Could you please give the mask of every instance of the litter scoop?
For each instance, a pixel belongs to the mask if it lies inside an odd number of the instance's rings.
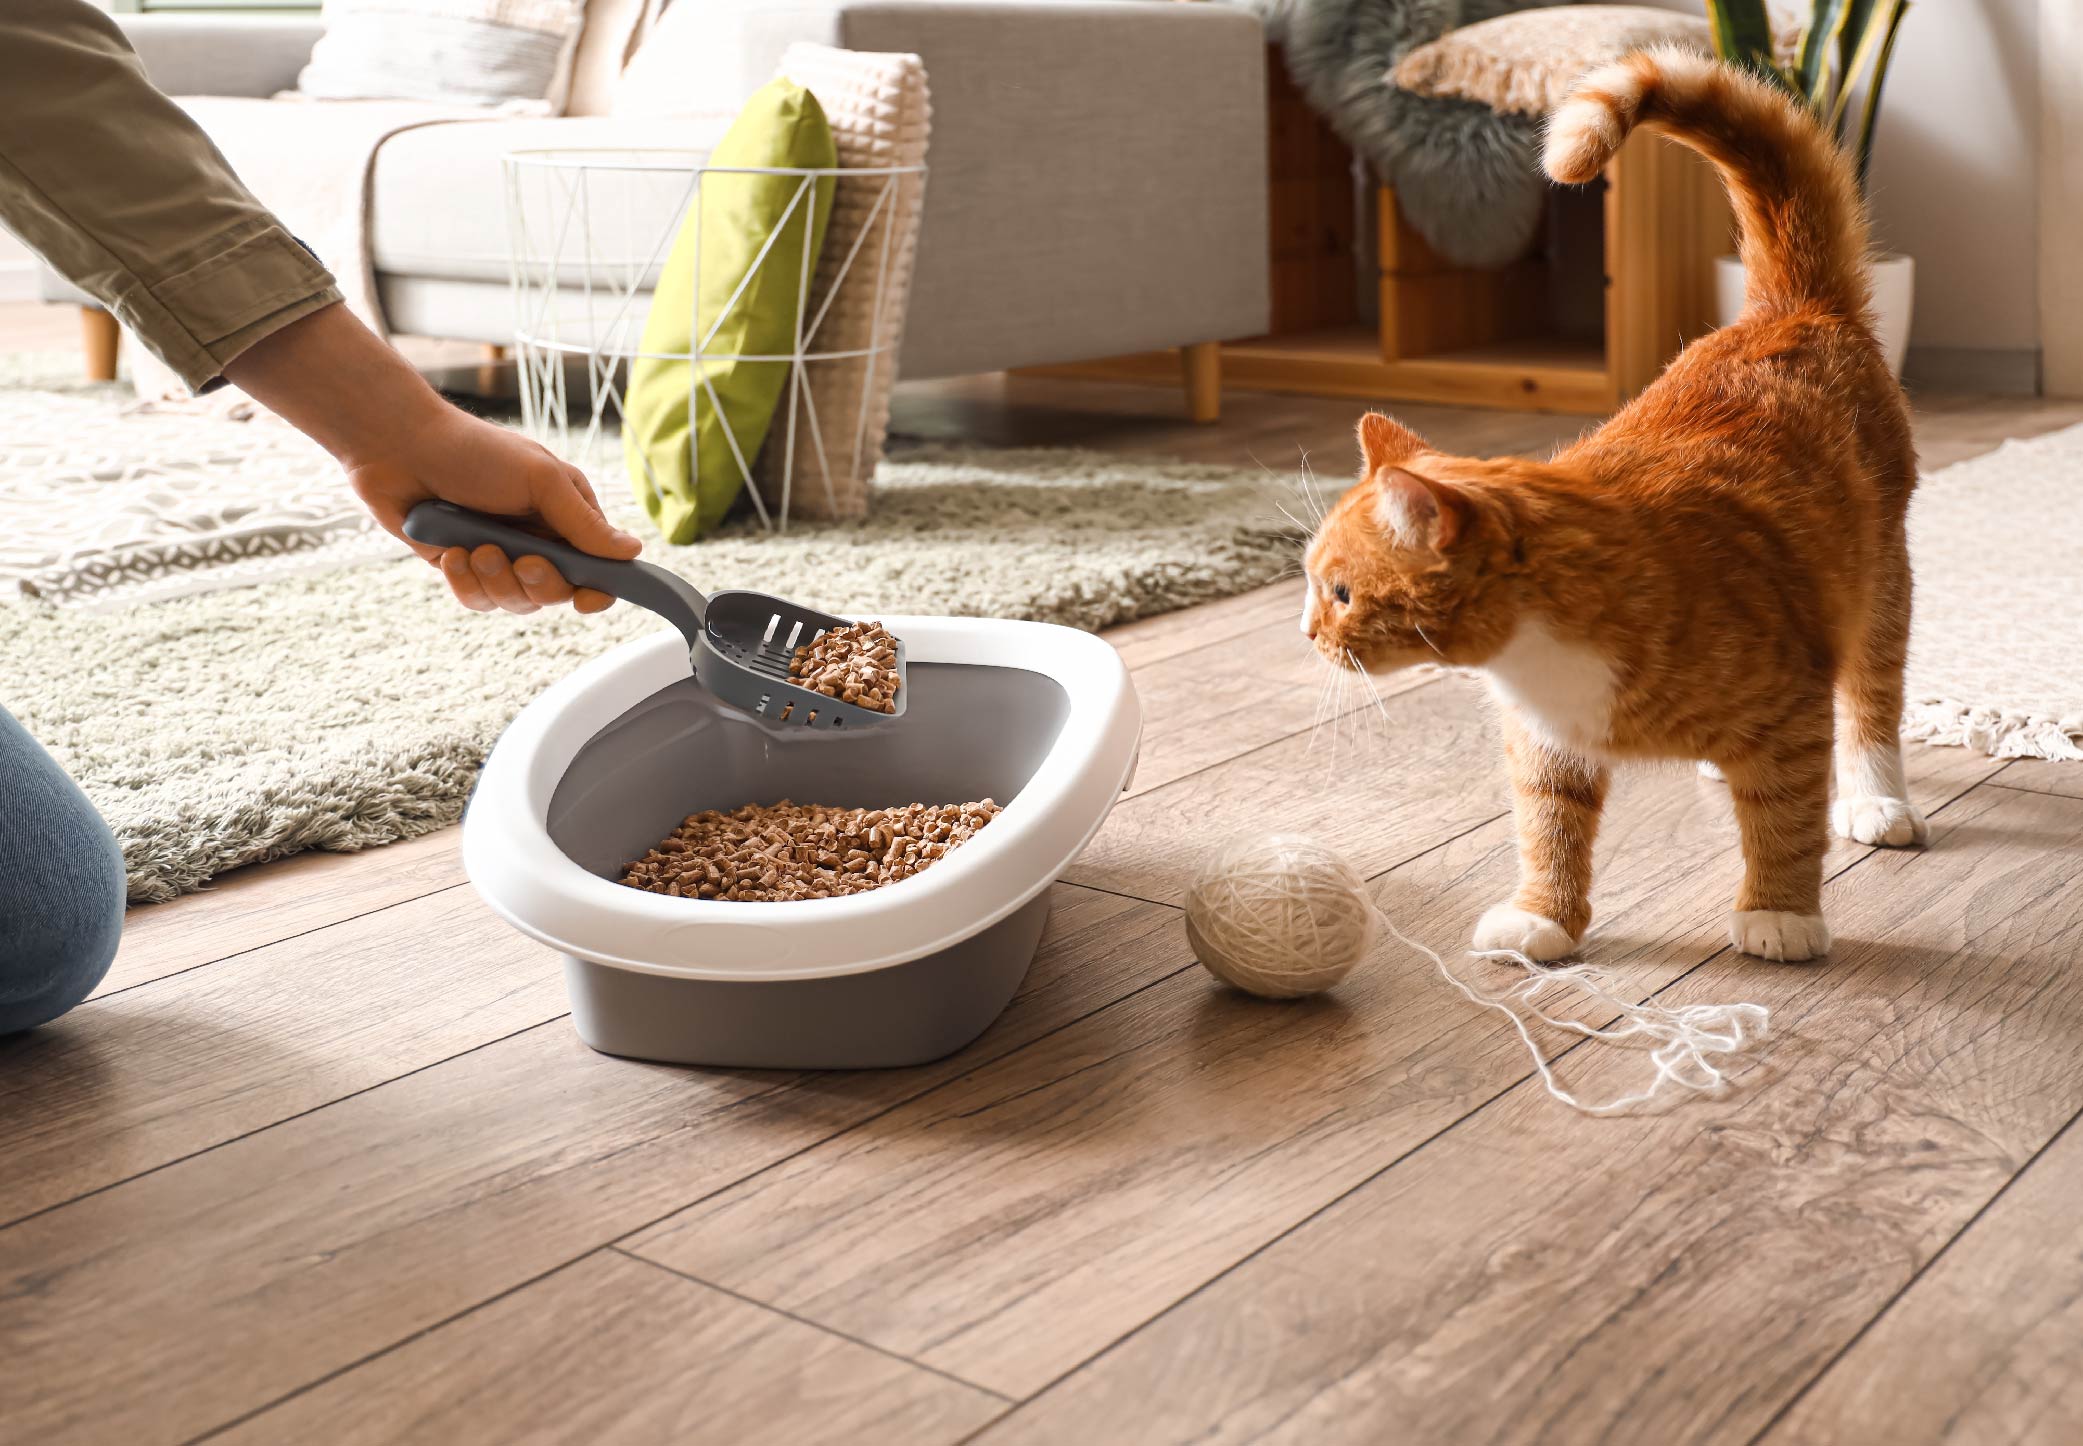
[[[858,729],[895,722],[905,714],[909,692],[904,643],[896,642],[894,713],[884,713],[812,691],[789,677],[794,651],[829,630],[848,625],[848,620],[760,592],[733,589],[705,596],[678,575],[650,563],[603,558],[526,531],[502,519],[432,499],[413,506],[403,527],[410,540],[434,546],[471,548],[490,543],[514,559],[532,555],[544,558],[573,586],[591,588],[648,609],[672,623],[687,640],[694,675],[710,693],[761,722],[775,726]]]

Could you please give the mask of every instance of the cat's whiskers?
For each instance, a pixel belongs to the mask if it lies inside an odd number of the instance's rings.
[[[1326,665],[1323,678],[1320,682],[1310,728],[1310,739],[1304,755],[1314,751],[1324,721],[1327,715],[1330,694],[1334,684],[1334,669]]]
[[[1301,474],[1297,475],[1276,472],[1253,454],[1249,454],[1269,479],[1277,478],[1298,501],[1310,519],[1308,523],[1301,521],[1275,496],[1274,504],[1301,533],[1306,541],[1322,525],[1326,514],[1320,498],[1310,484],[1306,454],[1303,453]]]
[[[1348,715],[1353,711],[1349,705],[1351,683],[1348,671],[1340,666],[1334,670],[1336,681],[1336,694],[1331,722],[1332,743],[1324,786],[1326,792],[1335,785],[1339,776],[1338,763],[1344,742],[1345,726]]]
[[[1312,534],[1312,529],[1297,518],[1281,503],[1275,502],[1275,507],[1301,535],[1305,539]]]
[[[1359,675],[1362,685],[1371,699],[1382,723],[1384,742],[1389,741],[1393,734],[1393,725],[1384,700],[1371,675],[1366,672],[1355,655],[1348,649],[1346,655]]]
[[[1331,740],[1329,753],[1335,755],[1336,742],[1337,694],[1341,681],[1334,667],[1327,677],[1323,691],[1322,712],[1312,733],[1311,751],[1314,751],[1317,742],[1328,729]],[[1329,777],[1330,768],[1328,764],[1325,777]]]
[[[1316,477],[1310,464],[1307,448],[1298,448],[1299,460],[1297,485],[1319,525],[1325,519],[1328,509],[1316,485]]]

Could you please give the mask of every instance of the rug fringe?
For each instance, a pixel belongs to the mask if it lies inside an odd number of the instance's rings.
[[[1969,705],[1949,698],[1914,702],[1906,707],[1902,733],[1904,739],[1938,745],[1970,748],[1996,758],[2021,758],[2083,762],[2083,715],[2057,718],[2048,715],[2019,713]]]

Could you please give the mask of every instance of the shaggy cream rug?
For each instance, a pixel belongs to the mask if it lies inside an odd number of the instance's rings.
[[[312,573],[294,545],[227,549],[239,586],[206,591],[209,568],[184,555],[167,598],[167,558],[136,567],[72,567],[15,538],[21,568],[0,587],[0,699],[84,786],[124,844],[133,901],[167,900],[241,864],[315,848],[351,850],[408,837],[456,820],[486,751],[519,707],[585,659],[666,624],[627,604],[595,617],[478,615],[455,606],[432,571],[392,543],[385,560]],[[797,524],[780,536],[743,526],[682,549],[647,534],[647,556],[711,590],[748,585],[842,614],[933,613],[1020,617],[1093,629],[1234,594],[1275,578],[1294,552],[1264,473],[1070,451],[928,447],[902,451],[880,469],[874,513],[859,524]],[[177,522],[198,507],[198,528],[236,531],[242,519],[202,505],[213,496],[253,496],[290,445],[237,421],[179,418],[185,445],[166,456],[168,418],[127,412],[124,391],[53,385],[51,399],[0,397],[0,513],[11,499],[45,539],[72,530],[149,545],[161,526],[111,527],[109,506],[158,507]],[[79,588],[106,573],[118,592],[85,607]],[[296,494],[319,513],[325,497],[298,469]],[[618,477],[600,478],[603,498],[626,498]],[[634,506],[616,507],[625,526],[638,522]],[[255,584],[253,568],[289,571]]]
[[[1963,746],[1996,756],[2083,761],[2083,424],[2041,437],[2009,441],[1991,452],[1923,478],[1911,509],[1910,532],[1915,583],[1914,618],[1907,676],[1905,737]]]

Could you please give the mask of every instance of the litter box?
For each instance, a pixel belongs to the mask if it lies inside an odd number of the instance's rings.
[[[610,651],[544,692],[517,716],[489,756],[463,824],[463,861],[473,883],[495,912],[562,955],[574,1022],[584,1042],[608,1054],[717,1067],[856,1068],[910,1065],[951,1053],[979,1035],[1012,999],[1030,967],[1046,921],[1050,886],[1093,836],[1132,777],[1140,735],[1141,707],[1119,655],[1095,636],[1052,625],[986,619],[889,617],[883,621],[907,643],[909,701],[903,721],[860,731],[769,728],[734,710],[689,676],[686,641],[670,629]],[[1005,807],[989,825],[929,869],[878,890],[836,898],[761,904],[673,898],[628,888],[613,880],[692,812],[782,801],[863,807],[977,801],[988,796]]]

